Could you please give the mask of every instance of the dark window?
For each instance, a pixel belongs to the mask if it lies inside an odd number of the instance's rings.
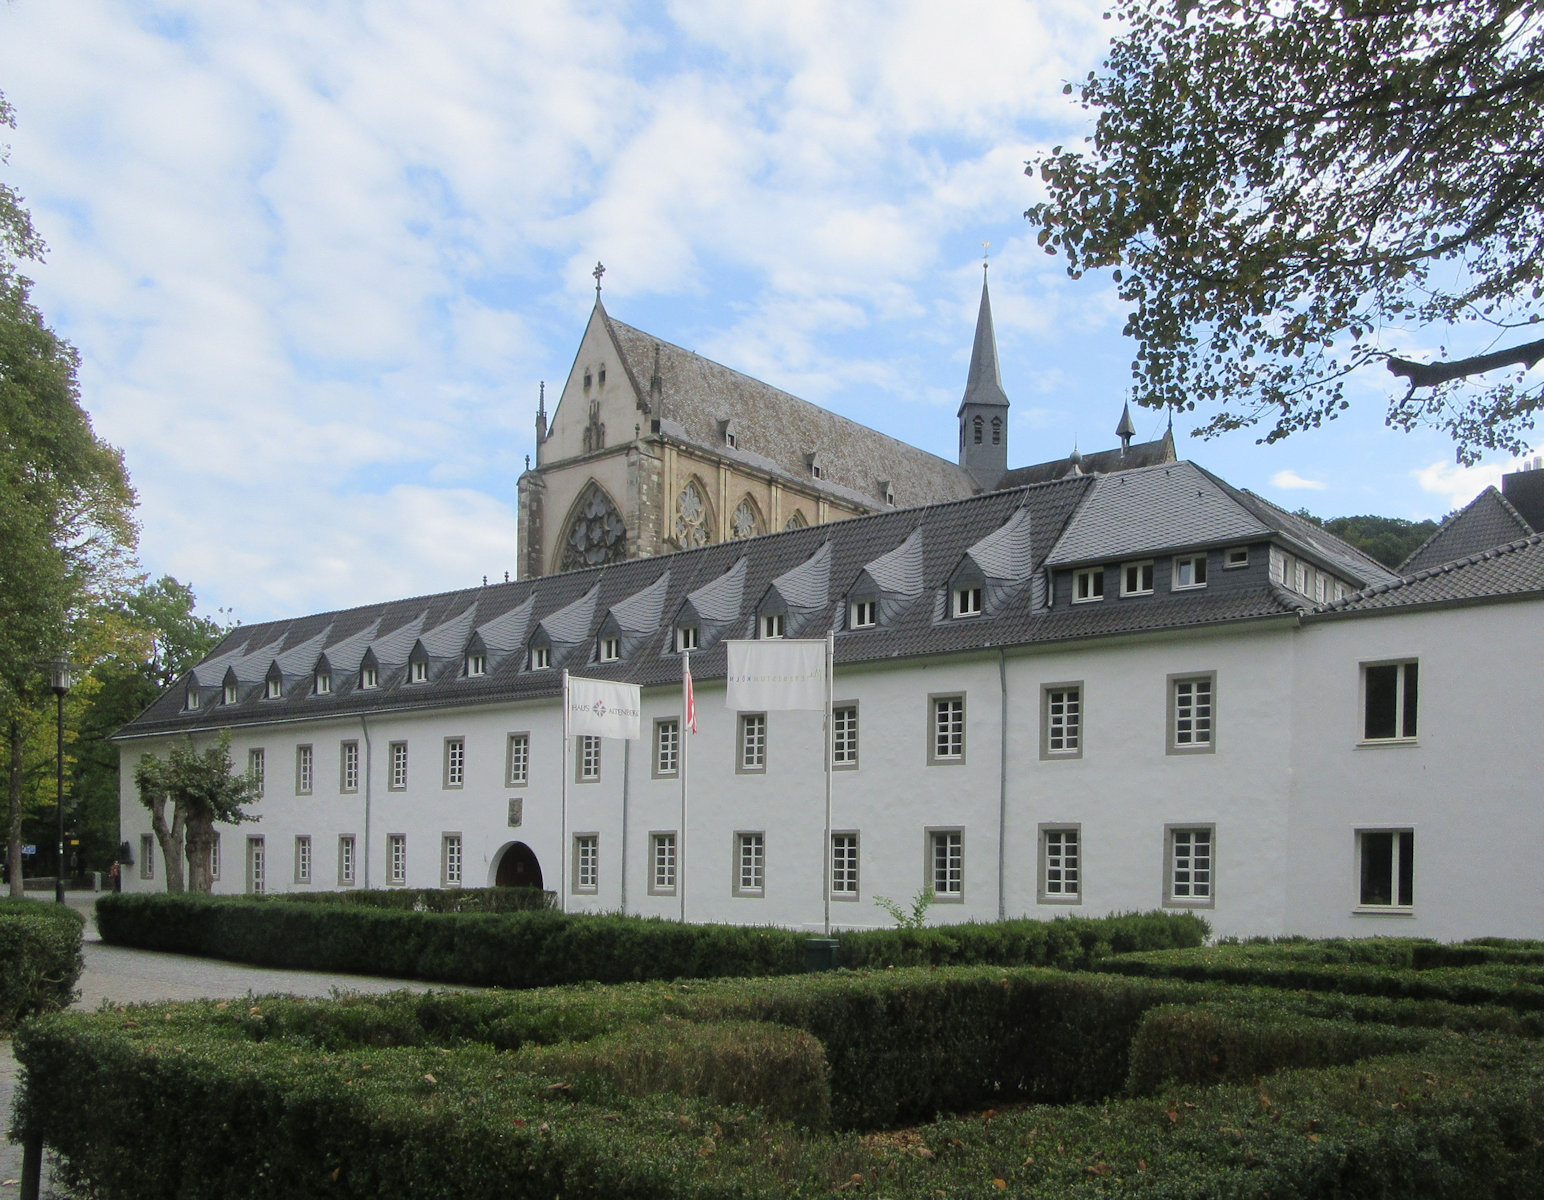
[[[1364,736],[1365,740],[1389,740],[1399,738],[1414,738],[1417,732],[1418,662],[1408,662],[1365,667],[1365,713]]]
[[[1413,902],[1413,831],[1368,831],[1361,834],[1361,860],[1360,903],[1365,906],[1411,906]]]

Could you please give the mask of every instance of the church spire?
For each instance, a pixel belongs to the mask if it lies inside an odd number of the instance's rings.
[[[960,428],[960,463],[982,488],[991,488],[1007,469],[1007,412],[1009,401],[1002,385],[986,274],[987,264],[983,260],[983,284],[971,360],[965,391],[957,414]]]
[[[1129,450],[1131,440],[1135,435],[1137,431],[1131,416],[1128,400],[1123,409],[1122,415],[1115,431],[1121,442],[1121,452],[1123,456]]]

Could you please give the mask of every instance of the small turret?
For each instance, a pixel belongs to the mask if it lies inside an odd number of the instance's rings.
[[[536,441],[538,446],[546,440],[548,432],[548,420],[544,405],[544,380],[540,384],[538,408],[536,419]]]
[[[1121,442],[1121,453],[1123,457],[1129,449],[1131,441],[1137,431],[1131,416],[1128,401],[1125,405],[1116,432]]]

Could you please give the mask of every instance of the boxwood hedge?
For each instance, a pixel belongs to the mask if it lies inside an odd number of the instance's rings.
[[[67,906],[35,900],[0,899],[0,1031],[8,1030],[28,1014],[62,1008],[73,1000],[75,985],[83,968],[82,943],[83,917]]]

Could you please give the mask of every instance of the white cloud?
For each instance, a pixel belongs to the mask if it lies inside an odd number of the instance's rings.
[[[1276,472],[1271,478],[1271,483],[1274,487],[1285,490],[1307,490],[1320,491],[1327,490],[1328,485],[1322,481],[1306,478],[1300,475],[1294,470],[1288,468]]]
[[[1435,462],[1412,473],[1423,491],[1442,499],[1445,512],[1467,505],[1478,493],[1491,486],[1499,487],[1504,474],[1522,469],[1532,460],[1533,451],[1526,455],[1502,462],[1465,467],[1444,461]]]

